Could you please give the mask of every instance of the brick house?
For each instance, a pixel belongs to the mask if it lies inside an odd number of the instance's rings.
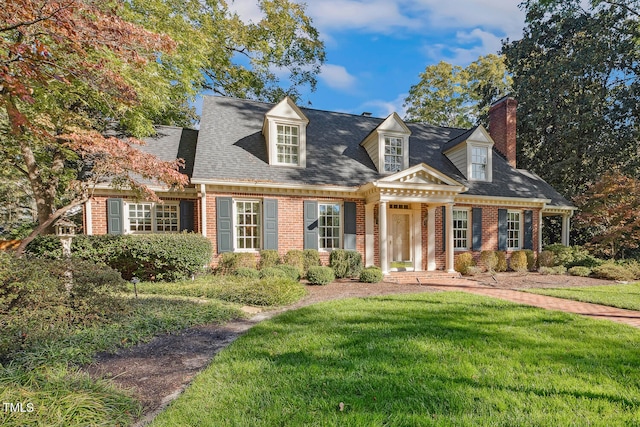
[[[541,250],[542,216],[562,215],[562,242],[568,244],[569,219],[575,207],[535,174],[516,168],[515,100],[506,96],[491,107],[489,131],[482,126],[466,130],[403,122],[395,112],[384,119],[364,114],[360,116],[298,107],[289,97],[274,104],[207,95],[204,100],[200,131],[158,126],[158,134],[143,149],[166,160],[185,158],[190,185],[179,193],[157,188],[163,204],[135,200],[130,194],[104,186],[96,190],[94,198],[85,204],[84,217],[86,234],[198,231],[211,240],[214,250],[214,266],[223,252],[275,249],[282,255],[291,249],[318,249],[325,263],[333,247],[360,251],[366,265],[378,265],[384,270],[452,271],[455,255],[468,250],[478,256],[481,250],[502,250],[508,253],[520,249]]]

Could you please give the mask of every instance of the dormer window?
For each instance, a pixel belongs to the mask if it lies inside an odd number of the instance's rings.
[[[299,138],[299,126],[283,125],[277,124],[277,140],[276,144],[277,156],[277,164],[292,165],[296,166],[299,165],[299,147],[300,143]]]
[[[488,147],[471,147],[471,180],[487,181],[488,150]]]
[[[404,138],[394,137],[384,137],[384,171],[392,173],[401,171],[405,168],[403,164],[404,162]]]

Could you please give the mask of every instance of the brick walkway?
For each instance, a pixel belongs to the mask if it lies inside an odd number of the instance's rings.
[[[436,289],[448,291],[461,291],[505,300],[521,304],[533,306],[550,310],[555,310],[578,314],[597,319],[603,319],[617,322],[640,328],[640,312],[600,305],[535,294],[514,290],[492,288],[488,286],[481,285],[474,281],[463,279],[443,279],[438,278],[422,284]]]

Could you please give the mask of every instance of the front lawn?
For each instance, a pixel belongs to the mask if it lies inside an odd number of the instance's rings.
[[[640,310],[640,282],[633,284],[622,284],[587,287],[563,288],[538,288],[526,289],[527,292],[586,302],[599,304],[633,310]]]
[[[503,426],[578,425],[639,425],[640,418],[640,331],[626,326],[558,312],[552,312],[472,295],[451,292],[343,300],[316,305],[290,312],[256,326],[216,357],[208,369],[198,376],[185,393],[154,421],[153,426],[197,425],[202,426],[358,426],[499,425]]]

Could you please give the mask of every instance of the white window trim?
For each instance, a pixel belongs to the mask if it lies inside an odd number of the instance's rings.
[[[156,212],[156,207],[158,203],[142,201],[141,202],[129,201],[123,201],[124,219],[124,234],[152,234],[156,233],[163,234],[175,234],[180,232],[180,209],[179,202],[175,201],[168,201],[161,204],[164,206],[177,206],[177,214],[178,230],[174,232],[170,231],[157,231]],[[129,205],[151,205],[151,210],[150,208],[152,231],[131,231],[131,227],[129,215]]]
[[[336,249],[343,249],[343,241],[344,213],[344,203],[341,201],[326,201],[318,200],[318,212],[317,210],[318,217],[318,248],[319,252],[325,252],[329,253]],[[339,239],[339,243],[338,247],[334,248],[322,248],[320,242],[321,242],[320,229],[320,205],[338,205],[340,210],[340,214]]]
[[[458,211],[467,211],[466,243],[464,248],[455,247],[455,234],[456,228],[453,228],[454,238],[454,250],[459,252],[470,251],[470,243],[469,245],[471,234],[471,221],[472,223],[471,214],[471,208],[460,208],[454,207],[452,210],[452,214]]]
[[[507,251],[514,251],[522,249],[523,239],[523,212],[518,210],[508,210],[507,213]],[[519,226],[518,233],[518,247],[513,247],[509,246],[509,215],[514,213],[518,214],[519,218],[518,220]]]
[[[409,136],[405,134],[385,132],[379,132],[379,139],[378,152],[379,154],[378,159],[380,167],[379,168],[379,173],[387,175],[391,175],[399,171],[388,172],[390,171],[385,171],[385,150],[386,138],[396,138],[402,140],[402,163],[400,171],[407,169],[409,166],[409,148],[408,144]]]
[[[262,229],[263,225],[263,203],[262,199],[248,198],[232,198],[232,230],[233,248],[233,252],[257,253],[261,250],[263,243]],[[237,218],[237,202],[256,202],[259,204],[258,221],[259,248],[237,248],[237,231],[238,227]]]
[[[486,182],[492,182],[492,160],[493,144],[478,143],[474,143],[470,142],[467,145],[467,176],[469,181]],[[472,156],[473,148],[487,148],[486,180],[477,179],[473,178],[473,169]]]
[[[306,167],[306,123],[300,121],[292,120],[269,118],[269,129],[267,145],[268,145],[268,150],[269,164],[275,166],[281,167],[302,168]],[[296,164],[278,162],[277,144],[278,136],[277,126],[289,126],[298,128],[298,163]]]

